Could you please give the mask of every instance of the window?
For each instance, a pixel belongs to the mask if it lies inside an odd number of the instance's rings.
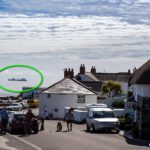
[[[77,99],[77,103],[85,103],[85,95],[78,95]]]
[[[47,98],[51,98],[51,94],[49,94],[48,93]]]
[[[57,112],[58,112],[58,108],[55,108],[54,111]]]

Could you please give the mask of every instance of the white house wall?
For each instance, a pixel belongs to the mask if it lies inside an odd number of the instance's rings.
[[[86,103],[77,103],[77,95],[72,95],[74,94],[69,95],[55,94],[51,94],[51,98],[47,98],[47,95],[49,94],[44,93],[42,94],[40,94],[40,98],[39,109],[40,113],[43,109],[47,108],[49,113],[53,113],[53,117],[56,118],[63,118],[64,116],[64,108],[67,107],[80,107],[85,106],[85,104],[93,103],[97,103],[97,96],[93,94],[94,95],[86,95],[85,102]],[[58,112],[55,111],[55,109],[58,109]]]
[[[137,84],[133,86],[133,91],[135,98],[136,102],[139,94],[141,96],[144,97],[150,97],[150,85],[137,85]]]
[[[123,91],[123,94],[127,94],[128,90],[128,83],[121,82],[120,85],[121,83],[121,87]]]

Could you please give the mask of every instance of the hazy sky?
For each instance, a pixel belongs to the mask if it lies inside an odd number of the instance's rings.
[[[139,67],[150,58],[150,0],[43,0],[0,0],[0,68],[12,64],[25,64],[34,66],[44,73],[45,79],[43,86],[48,86],[57,81],[63,78],[63,69],[70,67],[75,69],[75,74],[78,73],[80,64],[85,64],[87,72],[92,66],[96,66],[98,72],[115,72],[126,71],[129,69],[133,69],[134,66]],[[23,85],[32,86],[37,82],[38,78],[32,71],[23,69],[17,70],[12,73],[11,69],[0,74],[0,85],[3,84],[8,87],[20,89]],[[29,81],[25,83],[12,82],[14,83],[7,82],[8,77],[26,77]]]

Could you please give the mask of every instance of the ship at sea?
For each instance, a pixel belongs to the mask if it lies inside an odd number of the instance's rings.
[[[8,81],[22,81],[26,82],[28,80],[25,78],[9,78]]]

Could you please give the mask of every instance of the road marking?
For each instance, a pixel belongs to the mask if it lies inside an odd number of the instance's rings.
[[[13,147],[8,146],[6,143],[10,141],[9,140],[3,137],[1,137],[0,140],[0,148],[3,148],[7,150],[19,150]]]
[[[31,147],[37,150],[43,150],[39,147],[38,147],[35,145],[21,138],[14,135],[8,134],[10,136],[24,143],[25,144],[26,144]]]

